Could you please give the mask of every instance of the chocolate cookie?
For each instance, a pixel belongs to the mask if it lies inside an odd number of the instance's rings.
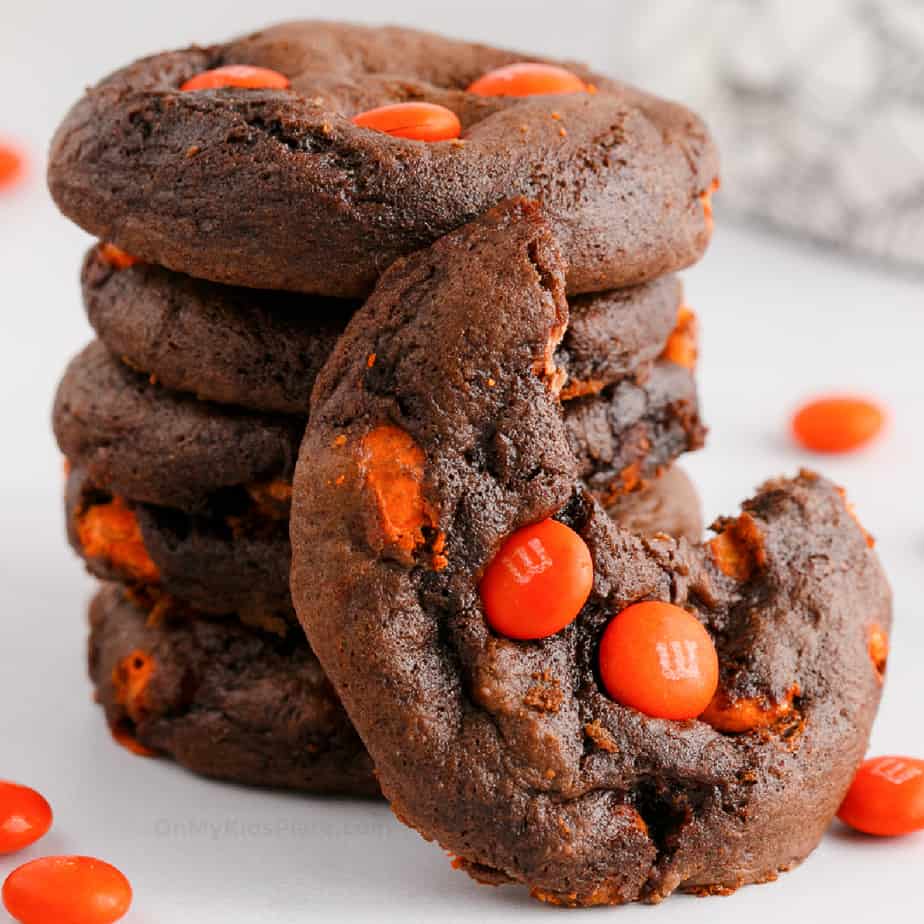
[[[680,454],[702,448],[706,432],[699,415],[697,391],[692,371],[669,360],[662,360],[655,364],[649,377],[640,383],[628,378],[597,395],[579,398],[565,403],[564,411],[570,447],[578,464],[578,472],[592,492],[607,504],[620,495],[634,491],[659,476]]]
[[[568,292],[604,291],[652,279],[697,261],[711,234],[708,197],[718,172],[716,152],[704,124],[687,109],[568,64],[589,87],[588,92],[519,98],[478,96],[465,91],[471,82],[494,68],[535,57],[410,30],[307,21],[283,24],[223,45],[169,52],[143,59],[117,72],[87,92],[66,117],[52,143],[48,175],[51,192],[62,211],[86,230],[149,262],[218,282],[352,298],[364,296],[393,259],[427,244],[510,195],[524,194],[542,201],[568,258]],[[462,139],[432,143],[397,138],[353,124],[352,117],[371,108],[404,101],[424,101],[448,107],[462,120]],[[183,92],[179,87],[200,72],[234,63],[271,68],[291,79],[291,89],[226,89]]]
[[[71,363],[60,385],[52,416],[60,449],[75,467],[83,469],[93,484],[125,498],[192,512],[240,506],[249,496],[287,490],[304,425],[304,418],[256,413],[207,402],[161,387],[115,358],[98,342],[92,343]],[[601,497],[609,498],[638,488],[653,479],[679,455],[702,445],[704,430],[698,416],[695,385],[691,371],[667,360],[656,363],[648,380],[640,385],[628,379],[599,393],[567,402],[567,425],[574,450],[581,458],[581,474]],[[378,375],[374,350],[364,357],[373,379]]]
[[[99,701],[117,738],[128,736],[130,745],[169,755],[186,768],[203,775],[244,784],[373,797],[379,793],[371,761],[304,638],[296,631],[283,638],[227,620],[217,620],[167,607],[153,616],[116,585],[107,585],[96,596],[90,606],[89,670]]]
[[[581,486],[558,395],[554,350],[568,322],[563,262],[549,227],[530,204],[507,205],[390,269],[353,320],[317,380],[294,486],[292,520],[294,604],[311,642],[375,762],[381,786],[399,818],[458,857],[457,864],[483,882],[524,882],[541,900],[576,905],[660,900],[676,889],[719,891],[773,878],[808,855],[830,821],[863,754],[880,693],[882,665],[869,658],[867,636],[873,622],[888,631],[892,610],[887,582],[864,533],[835,486],[811,473],[769,483],[705,545],[639,537],[614,525]],[[599,639],[610,620],[633,602],[668,601],[692,613],[714,642],[719,661],[719,691],[703,717],[682,721],[652,718],[609,698],[597,673]],[[489,629],[478,588],[482,572],[514,530],[552,516],[578,534],[592,561],[594,582],[575,621],[541,641],[514,641]],[[476,255],[481,271],[475,280],[459,251]],[[368,351],[377,353],[375,371],[362,361]]]
[[[82,273],[83,297],[91,325],[108,349],[135,369],[151,374],[165,387],[198,395],[203,399],[265,411],[305,415],[314,379],[357,303],[209,283],[145,263],[119,269],[106,259],[103,248],[96,246],[87,254]],[[625,377],[643,372],[663,350],[675,321],[681,297],[680,281],[671,276],[642,285],[600,294],[575,297],[571,302],[572,322],[557,352],[556,362],[569,373],[563,392],[566,397],[595,393]]]
[[[236,614],[245,622],[283,633],[294,619],[289,590],[290,542],[287,498],[253,497],[246,504],[211,510],[204,514],[188,514],[169,508],[134,502],[94,486],[81,469],[73,469],[68,478],[66,496],[66,518],[69,541],[92,573],[103,579],[156,588],[208,614]],[[659,522],[670,523],[666,514]]]
[[[90,344],[71,362],[58,389],[53,414],[54,431],[62,452],[75,466],[85,470],[92,483],[132,499],[192,511],[207,507],[216,493],[291,480],[295,457],[304,427],[304,418],[256,413],[210,403],[163,389],[116,359],[98,341]]]
[[[357,303],[285,293],[226,286],[200,280],[146,263],[118,269],[94,246],[85,259],[82,276],[84,302],[91,325],[109,350],[135,369],[152,375],[165,387],[194,394],[207,400],[263,411],[306,415],[312,384]]]

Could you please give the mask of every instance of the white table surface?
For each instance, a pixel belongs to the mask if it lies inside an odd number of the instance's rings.
[[[528,900],[522,890],[478,887],[451,868],[445,855],[399,824],[382,805],[263,792],[203,781],[162,760],[140,759],[113,745],[85,680],[85,604],[93,587],[63,539],[60,460],[47,423],[53,391],[64,363],[90,337],[79,303],[77,272],[86,237],[57,216],[42,186],[40,162],[24,188],[0,197],[0,400],[3,454],[0,505],[0,777],[32,784],[50,799],[57,815],[54,829],[43,841],[15,857],[0,857],[0,879],[21,861],[47,853],[88,853],[114,862],[132,879],[137,898],[127,924],[220,924],[320,920],[428,922],[439,920],[519,921],[555,913]],[[924,284],[754,230],[721,223],[706,262],[686,274],[689,298],[700,313],[704,334],[700,381],[704,410],[711,429],[708,447],[685,463],[700,487],[708,514],[731,513],[763,478],[808,464],[845,484],[887,567],[895,590],[896,618],[889,682],[870,751],[924,755],[922,658],[924,654],[924,493],[921,489],[924,441]],[[169,17],[189,5],[161,4],[117,20],[115,5],[59,6],[38,2],[3,11],[0,32],[0,136],[17,131],[39,158],[51,127],[82,84],[144,50],[229,34],[272,17],[262,5],[236,17],[190,9],[180,25]],[[774,885],[750,888],[723,899],[673,898],[658,911],[636,907],[599,912],[621,922],[661,919],[690,924],[736,913],[752,923],[867,920],[903,910],[906,921],[921,920],[916,876],[924,872],[924,834],[897,841],[871,841],[835,827],[809,862]],[[788,412],[802,397],[831,388],[854,389],[877,396],[892,410],[888,436],[868,451],[844,458],[815,458],[792,447],[786,435]],[[392,17],[458,29],[461,14],[405,2]],[[370,4],[353,4],[356,17],[369,14]],[[517,42],[512,24],[501,40]]]

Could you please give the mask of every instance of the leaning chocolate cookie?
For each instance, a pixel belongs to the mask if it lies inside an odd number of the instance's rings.
[[[89,670],[100,703],[116,737],[134,748],[169,755],[184,767],[209,777],[252,785],[361,796],[379,794],[371,761],[304,638],[297,631],[282,637],[226,619],[210,619],[174,603],[148,603],[116,585],[106,585],[90,604]]]
[[[358,303],[283,292],[249,289],[212,283],[141,262],[122,267],[107,256],[112,248],[98,244],[87,253],[82,272],[83,301],[91,324],[108,349],[134,369],[149,374],[166,388],[195,394],[203,399],[263,411],[305,415],[314,379]],[[557,351],[556,363],[568,372],[562,395],[570,398],[596,393],[624,379],[643,377],[665,349],[676,322],[682,295],[678,278],[669,276],[641,285],[571,299],[572,322]]]
[[[354,298],[365,295],[392,260],[427,244],[509,196],[523,194],[542,200],[568,260],[568,292],[595,292],[650,280],[697,261],[710,236],[709,196],[718,172],[716,151],[703,123],[688,110],[568,63],[575,92],[514,97],[466,91],[472,83],[493,70],[535,57],[406,29],[308,21],[283,24],[225,44],[164,53],[140,60],[108,77],[86,93],[65,118],[52,143],[48,175],[51,192],[62,211],[88,231],[149,262],[218,282]],[[460,122],[460,137],[430,142],[391,134],[355,123],[356,116],[382,106],[412,102],[437,105]],[[201,77],[205,72],[242,65],[264,69],[228,87],[229,73]]]
[[[531,203],[512,202],[391,268],[349,326],[318,378],[295,479],[292,516],[293,598],[299,619],[376,765],[380,782],[398,817],[459,858],[456,863],[482,882],[523,882],[538,898],[570,906],[660,900],[675,890],[723,891],[773,878],[808,855],[829,823],[863,755],[880,694],[883,664],[867,651],[871,627],[887,633],[892,615],[889,588],[870,544],[838,489],[813,473],[769,483],[705,545],[639,536],[615,526],[581,486],[558,392],[561,380],[552,357],[568,323],[563,261],[550,226]],[[614,626],[639,602],[682,622],[684,636],[648,634],[644,646],[602,646]],[[653,694],[645,705],[613,681],[611,654],[629,659],[614,681],[634,680]],[[457,253],[477,253],[482,270],[476,289]],[[517,605],[533,581],[557,590]],[[551,627],[531,624],[564,607],[566,617]]]

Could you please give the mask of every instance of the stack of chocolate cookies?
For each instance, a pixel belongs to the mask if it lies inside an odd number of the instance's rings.
[[[706,872],[646,874],[674,822],[747,768],[731,759],[709,772],[693,763],[670,773],[699,787],[659,811],[664,832],[628,813],[672,784],[642,724],[631,734],[645,756],[630,774],[600,769],[630,746],[625,734],[563,682],[582,636],[566,629],[570,650],[539,642],[512,675],[513,651],[478,660],[454,600],[468,598],[506,530],[552,514],[593,538],[596,601],[613,600],[670,592],[693,608],[715,604],[723,619],[701,618],[717,634],[727,631],[740,589],[704,584],[699,499],[675,460],[704,442],[695,385],[696,323],[675,273],[700,258],[709,240],[717,162],[707,131],[694,114],[585,69],[408,30],[311,22],[282,25],[227,44],[160,54],[134,63],[91,88],[66,117],[53,143],[48,182],[61,211],[99,239],[83,263],[83,299],[97,338],[70,363],[57,393],[53,427],[67,462],[67,530],[76,552],[105,584],[91,604],[90,673],[116,739],[137,751],[167,754],[196,772],[250,784],[367,795],[383,789],[400,817],[460,856],[460,866],[483,881],[523,880],[547,900],[577,904],[659,897],[679,886],[751,881],[784,864],[773,848],[744,870],[737,855]],[[458,710],[492,712],[514,758],[486,738],[463,736],[473,767],[460,769],[458,743],[428,742],[451,764],[460,802],[443,812],[413,797],[415,748]],[[636,830],[613,854],[627,871],[613,884],[599,844],[557,867],[573,833],[619,803]],[[771,558],[743,526],[722,546],[724,574],[748,577]],[[443,653],[432,671],[412,653],[421,637],[409,621],[437,611]],[[367,119],[383,107],[456,119],[455,134],[428,137],[426,126]],[[366,617],[408,628],[406,668],[418,670],[413,690],[391,671],[397,637],[361,624]],[[556,778],[581,802],[593,790],[598,807],[564,820],[546,817]],[[510,794],[512,765],[533,763],[545,738],[545,777],[521,771],[535,802]],[[535,836],[519,858],[496,827],[506,817],[512,833],[532,812]],[[482,802],[483,770],[521,815],[518,821]],[[365,693],[356,665],[373,645],[378,667]],[[867,708],[841,758],[845,768],[868,730]],[[579,757],[598,776],[579,785],[568,762]],[[724,692],[754,698],[756,688],[728,676]],[[584,742],[561,743],[566,714]],[[800,859],[816,832],[812,825],[791,856]],[[468,687],[466,706],[441,696]],[[423,706],[428,696],[443,703],[439,719]],[[731,721],[718,705],[710,732]],[[542,80],[577,81],[565,93]],[[415,574],[410,598],[399,579]],[[813,493],[807,482],[780,491]]]

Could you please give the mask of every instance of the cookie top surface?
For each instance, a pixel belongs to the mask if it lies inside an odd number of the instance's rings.
[[[204,399],[264,411],[305,415],[315,377],[358,303],[289,293],[220,285],[140,262],[121,270],[110,263],[98,245],[87,253],[82,274],[84,304],[92,327],[109,349],[135,369],[152,374],[164,387],[198,395]],[[556,363],[567,371],[566,396],[594,393],[621,379],[644,371],[660,354],[673,327],[681,298],[681,285],[671,275],[647,284],[571,299],[572,322],[557,352]]]
[[[393,259],[427,244],[513,194],[527,195],[542,201],[568,258],[568,292],[602,291],[652,279],[696,261],[705,249],[710,233],[708,195],[718,171],[715,149],[703,123],[686,109],[569,64],[596,92],[520,98],[475,96],[464,89],[485,71],[532,57],[407,29],[306,21],[283,24],[221,45],[170,52],[139,60],[90,89],[65,118],[52,144],[48,177],[52,195],[63,212],[87,230],[152,263],[223,283],[349,297],[364,296]],[[461,139],[432,143],[397,138],[355,125],[351,117],[373,107],[403,101],[424,101],[446,106],[462,120]],[[277,69],[292,81],[288,90],[228,89],[182,92],[179,86],[199,72],[234,63]]]
[[[163,389],[112,356],[99,341],[94,341],[72,360],[58,388],[53,411],[54,430],[61,452],[77,466],[83,468],[92,482],[130,499],[195,511],[207,506],[215,492],[278,479],[290,480],[304,425],[304,418],[255,413],[202,401]]]
[[[480,258],[481,273],[473,280],[449,238],[391,268],[352,322],[319,377],[293,489],[293,602],[312,643],[376,764],[380,782],[398,817],[455,855],[476,879],[525,882],[540,898],[572,905],[659,899],[677,888],[731,888],[772,875],[809,853],[833,815],[865,748],[882,681],[867,652],[867,624],[890,625],[890,596],[879,563],[837,489],[809,473],[767,484],[709,545],[642,538],[616,527],[579,486],[550,360],[568,320],[562,263],[549,227],[529,204],[513,203],[452,235]],[[596,669],[599,639],[610,618],[642,599],[668,601],[690,611],[713,637],[720,663],[719,695],[731,704],[765,704],[787,721],[731,734],[703,720],[652,719],[607,697]],[[579,533],[593,560],[593,587],[575,622],[545,640],[524,642],[500,637],[489,628],[479,596],[480,575],[512,531],[550,516]],[[459,311],[462,300],[476,307],[474,317]],[[363,359],[372,350],[378,359],[371,370]]]
[[[89,671],[109,723],[120,737],[127,735],[140,746],[169,755],[193,772],[242,784],[364,796],[379,794],[370,759],[306,641],[295,632],[283,638],[250,628],[230,619],[216,621],[188,611],[163,611],[152,621],[149,608],[134,601],[117,585],[104,586],[90,605]]]

